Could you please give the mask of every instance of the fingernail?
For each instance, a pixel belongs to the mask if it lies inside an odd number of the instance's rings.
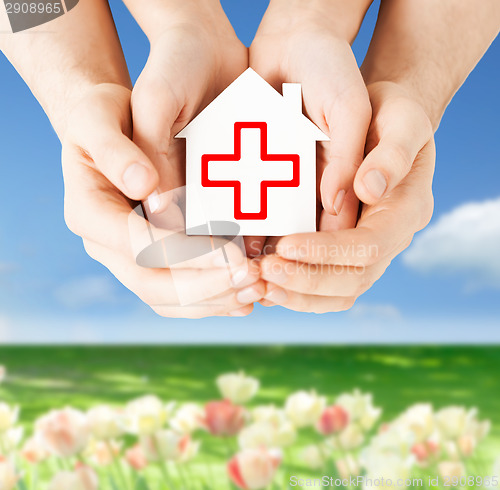
[[[248,285],[248,279],[250,278],[250,274],[247,268],[243,269],[240,269],[235,271],[231,273],[231,278],[233,286],[234,287],[242,287]]]
[[[127,190],[131,195],[131,196],[138,197],[147,189],[149,181],[149,173],[148,168],[144,165],[140,163],[134,163],[126,169],[123,175],[123,182]]]
[[[277,304],[281,304],[286,303],[287,299],[288,299],[288,295],[284,289],[280,288],[274,288],[274,289],[265,295],[265,299]]]
[[[242,304],[248,304],[253,303],[261,299],[262,295],[252,287],[249,287],[238,292],[236,296],[237,301]]]
[[[158,191],[155,190],[148,198],[147,200],[151,213],[155,213],[160,207],[161,202],[160,197]]]
[[[263,268],[262,266],[263,272],[263,278],[268,281],[273,283],[283,285],[288,281],[288,276],[283,269],[280,263],[269,264],[265,262]]]
[[[345,190],[340,190],[337,194],[333,204],[333,208],[334,212],[337,216],[339,215],[342,209],[344,202],[346,193]]]
[[[229,313],[229,316],[241,317],[249,315],[245,309],[241,308],[233,311]]]
[[[374,169],[369,171],[364,177],[363,182],[366,188],[370,194],[374,197],[378,199],[382,197],[385,192],[387,187],[387,183],[385,178],[383,174],[378,170]]]

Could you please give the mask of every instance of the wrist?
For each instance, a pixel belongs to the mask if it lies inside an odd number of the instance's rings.
[[[270,5],[264,19],[272,19],[272,29],[284,33],[292,33],[302,29],[310,27],[324,29],[339,38],[352,44],[358,32],[367,11],[373,0],[351,0],[347,3],[343,0],[271,0]]]
[[[223,10],[219,0],[149,0],[146,7],[144,0],[124,0],[129,9],[152,44],[167,31],[177,26],[190,26],[199,31],[212,35],[230,32],[234,36],[234,32]]]

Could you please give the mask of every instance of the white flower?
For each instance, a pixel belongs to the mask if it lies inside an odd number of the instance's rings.
[[[436,423],[444,439],[455,439],[464,433],[467,422],[467,419],[469,415],[467,411],[464,407],[456,406],[452,406],[441,409],[437,412],[435,417],[436,419]]]
[[[181,406],[170,421],[170,426],[176,431],[183,434],[190,434],[202,427],[202,423],[205,413],[203,408],[194,403],[187,403]]]
[[[163,428],[173,409],[173,404],[166,405],[157,397],[153,395],[148,395],[132,401],[126,407],[126,420],[128,432],[138,435],[147,435],[152,434]]]
[[[185,462],[190,460],[195,457],[199,450],[200,443],[192,440],[189,435],[182,435],[178,434],[172,430],[168,429],[159,431],[152,435],[145,435],[140,438],[140,444],[148,461],[152,462],[163,461]]]
[[[438,472],[441,477],[446,477],[451,478],[456,477],[460,478],[466,476],[466,472],[465,467],[463,463],[459,461],[443,461],[438,464]]]
[[[32,464],[37,464],[42,462],[46,460],[50,455],[48,450],[44,442],[39,436],[36,435],[26,441],[21,451],[21,456],[27,461]]]
[[[298,391],[287,398],[285,406],[285,412],[288,417],[297,428],[301,428],[315,425],[319,419],[326,405],[326,401],[325,397],[318,396],[314,391],[309,392],[303,391]]]
[[[411,431],[414,435],[414,442],[419,443],[426,442],[433,433],[435,429],[435,423],[432,405],[428,404],[416,404],[407,409],[400,417],[398,417],[394,423],[401,426],[405,430]]]
[[[259,381],[255,378],[247,376],[242,372],[238,373],[230,373],[219,376],[216,381],[218,387],[221,393],[223,398],[231,400],[235,404],[242,404],[246,403],[255,396],[259,389],[260,385]]]
[[[262,421],[253,423],[242,430],[238,438],[239,444],[242,449],[264,447],[273,448],[290,446],[295,441],[296,435],[296,430],[290,422],[283,422],[279,426],[267,421]]]
[[[9,461],[0,457],[0,490],[11,490],[15,488],[17,484],[19,477],[16,473],[15,469],[12,463]]]
[[[377,478],[380,482],[383,477],[385,483],[388,479],[392,480],[392,487],[399,480],[406,481],[410,476],[410,472],[413,462],[413,458],[404,458],[397,454],[383,454],[372,452],[368,458],[365,457],[364,465],[366,470],[366,480],[377,480]],[[372,487],[366,486],[367,490]],[[382,487],[386,485],[381,485],[378,487]]]
[[[360,426],[356,424],[349,424],[343,431],[339,433],[337,437],[332,439],[333,441],[337,441],[341,449],[346,450],[350,450],[355,449],[359,447],[363,444],[364,440],[364,433]]]
[[[24,432],[24,427],[15,427],[10,429],[3,433],[0,433],[0,449],[8,454],[16,450],[20,443],[23,438]]]
[[[372,398],[372,394],[364,394],[360,392],[361,391],[357,389],[350,393],[346,393],[339,396],[334,404],[342,406],[348,413],[350,423],[358,423],[365,432],[371,430],[375,423],[381,415],[382,411],[381,409],[373,406]]]
[[[35,425],[36,434],[42,439],[51,453],[61,457],[68,457],[76,455],[84,449],[88,441],[89,433],[86,415],[80,411],[67,406],[62,410],[55,410],[40,418]]]
[[[58,473],[52,480],[49,485],[48,490],[98,490],[99,484],[98,476],[92,468],[86,466],[80,465],[74,472],[66,471]]]
[[[97,466],[109,466],[119,457],[123,443],[115,440],[106,439],[108,440],[92,440],[88,445],[85,451],[86,456]]]
[[[356,461],[352,455],[347,454],[344,458],[338,460],[337,459],[335,463],[340,476],[343,479],[348,479],[352,476],[359,476],[361,472],[359,463]]]
[[[19,415],[19,406],[11,406],[4,402],[0,402],[0,433],[5,432],[13,427],[17,423]]]
[[[299,454],[299,460],[305,464],[309,468],[315,470],[323,468],[326,462],[326,458],[321,448],[317,445],[307,445]]]
[[[117,438],[124,434],[125,422],[124,412],[106,405],[102,405],[92,408],[87,414],[89,427],[90,431],[95,438],[99,440],[107,440]]]

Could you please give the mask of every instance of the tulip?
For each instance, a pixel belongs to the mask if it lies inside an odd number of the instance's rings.
[[[240,433],[238,438],[239,444],[242,449],[263,447],[287,447],[293,444],[296,438],[296,430],[290,422],[284,422],[277,426],[270,422],[264,421],[260,422],[255,422],[243,429]]]
[[[438,472],[440,476],[444,478],[446,477],[450,479],[454,477],[460,478],[466,476],[466,472],[465,467],[463,463],[459,461],[443,461],[438,464]]]
[[[49,485],[48,490],[98,490],[99,486],[98,477],[92,468],[82,465],[78,465],[75,471],[66,471],[58,473],[52,480]]]
[[[92,435],[99,440],[106,440],[115,439],[123,435],[125,424],[124,414],[121,410],[114,409],[106,405],[103,405],[90,409],[87,414],[89,429]]]
[[[58,411],[52,411],[38,420],[35,425],[36,434],[42,439],[51,453],[61,457],[71,457],[81,452],[88,443],[89,433],[86,415],[79,411],[69,407]]]
[[[414,435],[415,442],[418,443],[425,442],[433,433],[435,429],[435,420],[432,406],[429,404],[416,404],[408,409],[394,422],[406,428],[404,429],[411,431]]]
[[[326,401],[324,397],[320,397],[314,392],[299,391],[289,396],[285,405],[285,411],[288,417],[297,428],[301,428],[315,425],[319,419],[326,405]]]
[[[10,490],[14,489],[17,485],[19,478],[12,463],[8,460],[1,456],[0,457],[0,490]]]
[[[131,402],[127,405],[126,410],[127,424],[129,432],[138,435],[149,435],[154,433],[163,428],[173,408],[173,404],[164,405],[160,399],[152,395],[147,395]]]
[[[435,441],[427,440],[429,441],[415,443],[411,449],[411,453],[415,456],[418,462],[425,465],[432,459],[435,459],[439,452],[439,446]]]
[[[180,435],[171,430],[162,430],[153,435],[141,436],[140,443],[147,460],[151,462],[165,461],[184,462],[188,461],[194,457],[198,452],[200,443],[192,441],[190,435]]]
[[[196,404],[192,403],[188,403],[181,406],[170,421],[170,425],[176,432],[184,434],[190,434],[202,427],[202,423],[204,415],[204,411],[203,408]]]
[[[358,425],[354,424],[350,424],[341,432],[340,432],[336,438],[339,447],[344,450],[350,450],[355,449],[359,447],[363,444],[364,440],[364,433],[362,429]]]
[[[281,462],[282,457],[279,451],[262,448],[257,449],[245,449],[233,457],[229,462],[227,466],[227,470],[230,478],[240,489],[249,490],[258,490],[267,487],[272,481]]]
[[[21,456],[28,462],[32,464],[38,464],[46,460],[49,456],[49,452],[46,446],[40,437],[34,436],[26,441],[21,451]]]
[[[245,423],[246,413],[243,407],[234,404],[229,400],[225,400],[221,401],[213,401],[206,404],[203,422],[204,425],[212,435],[221,436],[233,436],[240,432]]]
[[[12,428],[16,424],[18,420],[19,414],[19,407],[17,406],[12,407],[4,402],[0,402],[0,434],[5,432]]]
[[[310,469],[317,470],[323,468],[326,462],[326,458],[321,448],[317,445],[308,445],[300,452],[299,459],[302,462]]]
[[[7,454],[12,452],[16,450],[20,443],[23,438],[24,432],[24,427],[14,427],[0,434],[0,448]]]
[[[255,396],[259,389],[260,385],[259,381],[257,379],[247,376],[242,372],[238,373],[231,373],[222,375],[218,377],[216,383],[224,399],[229,399],[235,404],[242,404],[246,403]]]
[[[146,457],[142,448],[139,443],[135,445],[135,446],[125,452],[125,461],[133,468],[138,471],[144,469],[148,464]]]
[[[93,440],[88,446],[85,452],[92,462],[99,466],[108,466],[112,464],[120,454],[122,446],[122,443],[112,440],[108,440],[104,441],[100,440]]]
[[[333,405],[325,409],[316,425],[318,432],[325,436],[342,431],[348,425],[349,419],[349,415],[345,409],[341,406]]]
[[[359,424],[364,431],[370,431],[381,414],[381,409],[373,406],[371,394],[363,394],[357,389],[350,393],[342,394],[336,399],[336,404],[344,408],[349,415],[350,422],[355,422]]]
[[[444,439],[456,439],[464,433],[467,423],[467,419],[470,415],[464,407],[454,406],[449,406],[437,412],[435,417],[438,428]]]
[[[361,472],[360,466],[358,462],[350,455],[346,455],[345,457],[336,461],[335,463],[340,476],[343,479],[348,479],[352,476],[359,476]]]

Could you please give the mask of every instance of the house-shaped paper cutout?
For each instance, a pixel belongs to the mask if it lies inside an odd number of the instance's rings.
[[[186,138],[186,227],[188,231],[208,222],[236,222],[240,228],[239,235],[255,235],[278,236],[301,232],[311,232],[316,230],[316,142],[330,139],[302,113],[302,97],[300,83],[283,83],[283,96],[253,70],[249,68],[226,89],[178,134],[175,138]],[[232,173],[236,169],[243,178],[240,186],[237,181],[224,179],[224,169]],[[242,159],[235,157],[239,140]],[[239,206],[243,208],[238,212],[238,187],[241,187]],[[208,175],[202,176],[202,161]],[[296,167],[295,157],[301,162]],[[220,234],[225,230],[219,226]],[[260,176],[261,170],[265,177]]]

